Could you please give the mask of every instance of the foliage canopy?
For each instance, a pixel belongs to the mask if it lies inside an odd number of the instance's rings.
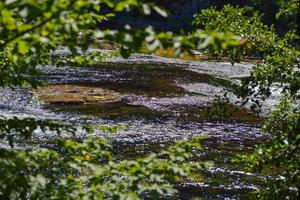
[[[256,64],[256,66],[252,69],[250,77],[243,79],[240,94],[243,98],[245,103],[250,101],[254,103],[253,108],[260,105],[267,98],[277,93],[281,99],[275,110],[270,113],[262,131],[269,134],[273,137],[269,143],[257,147],[253,154],[247,155],[240,155],[240,159],[234,160],[242,162],[250,169],[255,170],[262,170],[273,164],[278,168],[279,174],[268,188],[261,189],[255,193],[255,198],[264,199],[298,199],[300,196],[300,161],[299,157],[300,153],[299,132],[300,124],[299,118],[300,62],[300,51],[293,45],[295,40],[300,39],[292,25],[290,31],[283,36],[278,35],[273,27],[264,24],[261,19],[262,15],[251,7],[236,7],[229,5],[225,5],[220,11],[214,8],[206,9],[195,15],[195,24],[200,25],[206,30],[216,30],[224,32],[231,32],[246,39],[246,45],[241,47],[232,47],[234,49],[213,51],[209,50],[207,53],[213,56],[224,56],[229,58],[232,63],[240,61],[247,53],[247,50],[251,50],[251,54],[258,53],[264,61]],[[278,1],[280,8],[276,18],[283,16],[288,17],[299,15],[299,1]],[[295,19],[291,19],[289,23],[295,23]],[[255,2],[259,4],[264,3],[260,1]]]

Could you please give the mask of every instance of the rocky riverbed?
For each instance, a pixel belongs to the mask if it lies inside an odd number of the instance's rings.
[[[229,63],[215,62],[198,62],[182,61],[147,55],[136,54],[127,60],[116,58],[101,64],[84,68],[66,66],[58,68],[47,66],[42,68],[43,74],[40,78],[45,84],[36,90],[30,89],[0,89],[0,115],[8,116],[33,117],[41,119],[52,119],[67,123],[79,128],[83,125],[99,125],[104,124],[112,126],[123,124],[121,129],[114,134],[96,130],[95,135],[101,137],[105,137],[112,141],[119,156],[127,158],[136,156],[161,149],[178,139],[188,139],[195,136],[201,135],[209,137],[203,144],[204,150],[199,157],[204,160],[213,162],[211,169],[201,172],[204,176],[199,178],[195,175],[194,179],[175,186],[180,190],[179,199],[189,199],[195,196],[202,197],[206,199],[240,199],[251,190],[262,186],[262,181],[268,177],[243,172],[239,166],[230,163],[230,159],[238,152],[250,152],[256,144],[264,140],[264,136],[259,132],[262,119],[249,112],[246,108],[235,107],[233,103],[237,100],[234,92],[239,83],[239,77],[248,76],[252,64],[238,64],[232,67]],[[36,132],[34,136],[35,144],[43,146],[51,146],[51,141],[58,136],[50,132],[44,133]],[[215,101],[216,96],[221,97],[226,91],[228,102]],[[86,134],[79,137],[88,137]],[[59,53],[64,54],[62,49]]]

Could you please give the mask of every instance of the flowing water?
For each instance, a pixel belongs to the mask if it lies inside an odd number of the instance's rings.
[[[229,104],[237,100],[234,91],[239,83],[239,78],[248,76],[251,68],[251,64],[239,64],[235,66],[226,63],[208,62],[193,62],[181,61],[137,54],[126,60],[119,58],[88,68],[66,66],[58,68],[49,66],[41,68],[45,74],[39,78],[47,83],[46,87],[57,85],[53,88],[67,88],[75,94],[82,88],[89,88],[93,92],[99,88],[109,91],[118,96],[114,101],[107,101],[100,103],[82,103],[76,100],[69,102],[54,101],[52,95],[51,104],[46,104],[38,98],[38,92],[30,89],[0,89],[0,115],[8,116],[31,117],[63,121],[78,127],[85,124],[97,125],[102,124],[114,125],[123,124],[122,128],[115,134],[96,131],[96,135],[105,137],[112,141],[116,148],[116,154],[124,158],[129,158],[158,150],[179,139],[188,139],[200,135],[209,137],[203,144],[204,151],[198,156],[203,160],[214,163],[212,167],[201,172],[190,180],[175,185],[180,191],[178,199],[190,199],[194,197],[200,197],[204,199],[244,199],[250,191],[258,187],[263,187],[263,181],[268,177],[245,172],[240,167],[229,162],[235,154],[241,152],[249,152],[265,138],[260,132],[261,119],[243,109],[239,109]],[[35,141],[39,141],[42,146],[51,145],[51,140],[57,136],[52,133],[43,133],[35,132]],[[221,96],[227,91],[228,103],[219,103],[214,101],[216,96]],[[57,54],[64,54],[63,50]]]

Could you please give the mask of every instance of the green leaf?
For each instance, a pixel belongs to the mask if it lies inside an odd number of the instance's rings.
[[[26,41],[22,40],[18,41],[18,50],[20,54],[24,55],[29,51],[30,47],[30,46]]]

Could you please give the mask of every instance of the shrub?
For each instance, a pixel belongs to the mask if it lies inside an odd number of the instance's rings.
[[[217,10],[214,7],[200,11],[200,13],[194,15],[194,20],[193,24],[202,28],[207,31],[230,32],[244,39],[244,44],[240,47],[235,47],[228,49],[219,49],[216,51],[209,48],[205,51],[209,56],[214,57],[220,58],[224,57],[228,57],[231,62],[232,63],[241,61],[245,55],[249,55],[258,54],[262,56],[270,52],[276,48],[272,45],[275,44],[279,38],[273,27],[266,26],[261,20],[261,14],[248,7],[241,8],[229,5],[225,5],[222,10]]]

